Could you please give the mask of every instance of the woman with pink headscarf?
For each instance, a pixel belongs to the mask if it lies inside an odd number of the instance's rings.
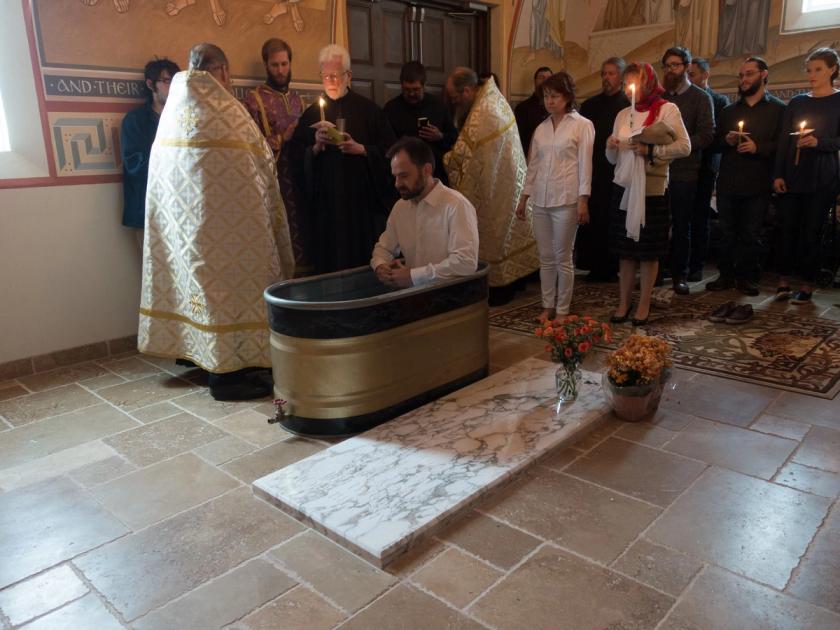
[[[613,189],[610,234],[610,250],[620,258],[619,276],[620,302],[610,321],[620,324],[631,319],[632,297],[637,268],[640,272],[640,294],[632,320],[634,326],[644,326],[649,316],[651,297],[658,270],[658,260],[667,254],[670,211],[666,194],[670,161],[690,155],[690,141],[677,106],[662,99],[663,89],[649,63],[633,63],[624,70],[625,92],[634,104],[621,111],[616,117],[612,135],[607,139],[606,158],[616,166]]]

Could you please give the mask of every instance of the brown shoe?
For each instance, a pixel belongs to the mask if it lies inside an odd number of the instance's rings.
[[[748,304],[743,304],[737,306],[725,319],[726,323],[731,324],[742,324],[747,322],[753,318],[754,313],[752,305]]]
[[[717,308],[708,316],[708,320],[715,323],[722,323],[726,322],[728,317],[734,312],[738,305],[732,300],[721,305]]]

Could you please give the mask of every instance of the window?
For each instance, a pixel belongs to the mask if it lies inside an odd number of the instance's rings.
[[[804,0],[802,9],[803,13],[809,13],[819,11],[834,9],[840,9],[840,0]]]
[[[6,152],[10,151],[9,136],[3,106],[2,94],[0,94],[0,152]]]
[[[780,30],[780,34],[790,34],[830,29],[840,27],[840,0],[784,0]]]

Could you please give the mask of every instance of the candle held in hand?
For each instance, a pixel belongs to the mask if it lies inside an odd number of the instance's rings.
[[[325,121],[325,112],[324,110],[325,106],[325,102],[323,98],[319,96],[320,114],[320,119],[322,122]]]
[[[738,144],[742,143],[743,135],[744,121],[739,121],[738,124],[738,133],[739,135],[738,140]]]
[[[805,126],[806,128],[806,121],[803,120],[800,124],[799,136],[799,140],[806,135]],[[795,165],[798,166],[800,159],[800,148],[801,147],[797,146],[795,157]],[[798,141],[797,144],[798,146]]]
[[[635,111],[636,95],[636,84],[631,83],[629,87],[631,91],[631,105],[630,120],[630,124],[631,130],[633,125],[633,112]]]

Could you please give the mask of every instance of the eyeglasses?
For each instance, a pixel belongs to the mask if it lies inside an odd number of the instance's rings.
[[[686,64],[682,62],[674,62],[670,63],[663,63],[662,65],[662,69],[665,70],[675,70],[682,66],[685,66]]]
[[[339,80],[349,73],[345,71],[339,74],[332,73],[328,74],[320,74],[322,80],[334,83],[339,81]]]
[[[739,80],[745,78],[750,78],[761,74],[761,72],[759,71],[748,71],[750,72],[736,74]]]

